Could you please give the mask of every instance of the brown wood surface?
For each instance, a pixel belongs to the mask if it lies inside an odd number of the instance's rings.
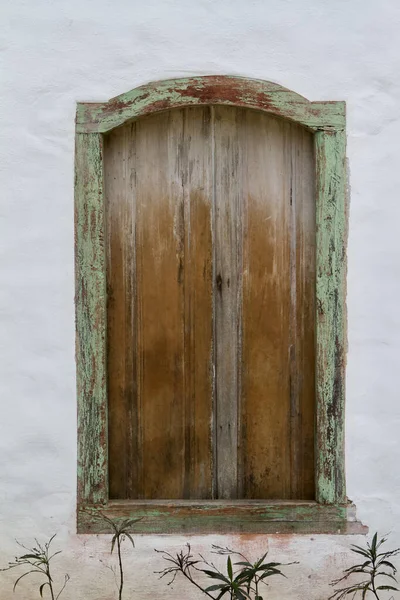
[[[274,119],[266,119],[261,113],[249,112],[246,119],[245,134],[246,169],[243,175],[245,182],[243,293],[242,428],[243,494],[245,498],[287,498],[290,490],[290,432],[289,428],[290,408],[289,330],[290,326],[290,170],[287,139],[291,126],[285,122]]]
[[[104,150],[107,227],[108,349],[110,492],[111,498],[192,498],[313,498],[314,481],[314,347],[315,229],[313,135],[298,126],[260,112],[218,106],[177,109],[137,120],[107,135]]]
[[[244,113],[240,109],[232,111],[229,107],[215,106],[214,110],[214,186],[215,276],[214,296],[215,300],[215,359],[216,389],[215,435],[217,498],[233,499],[238,497],[238,423],[240,395],[240,336],[242,231],[241,233],[242,187],[242,152],[241,143],[242,125]]]
[[[291,488],[290,498],[315,499],[315,438],[314,434],[315,424],[315,279],[316,275],[315,236],[315,166],[313,140],[311,134],[297,125],[292,131],[292,221],[295,228],[292,235],[294,250],[293,260],[295,271],[295,280],[292,274],[292,327],[292,342],[294,349],[292,364],[291,381]]]
[[[115,498],[201,498],[209,496],[212,482],[211,443],[212,383],[212,324],[211,155],[209,142],[210,110],[193,108],[153,116],[118,130],[109,137],[105,152],[106,174],[106,195],[108,199],[108,275],[109,291],[108,318],[110,433],[110,496]]]

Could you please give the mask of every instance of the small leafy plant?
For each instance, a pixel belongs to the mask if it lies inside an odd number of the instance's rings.
[[[29,548],[18,542],[18,545],[27,552],[15,557],[15,561],[9,563],[8,567],[4,569],[0,569],[0,571],[7,571],[16,568],[25,567],[24,572],[16,579],[13,589],[14,592],[19,582],[25,577],[31,574],[40,574],[45,581],[40,584],[39,591],[41,599],[46,590],[51,600],[56,600],[60,597],[66,586],[70,578],[68,574],[65,574],[64,583],[60,590],[56,594],[53,578],[51,572],[51,563],[54,557],[62,552],[58,551],[52,554],[50,552],[50,547],[55,535],[53,535],[48,542],[42,545],[35,538],[36,546]]]
[[[134,540],[129,532],[133,524],[141,520],[140,518],[134,519],[128,519],[124,520],[120,523],[109,518],[104,515],[102,515],[103,520],[108,523],[113,534],[111,542],[111,555],[113,552],[116,545],[117,549],[118,565],[119,570],[118,599],[122,600],[124,584],[124,573],[121,546],[125,539],[128,539],[131,543],[133,548],[135,547]]]
[[[171,564],[160,572],[160,577],[170,576],[169,586],[175,581],[176,576],[180,573],[193,585],[210,598],[218,600],[226,596],[230,600],[264,600],[260,590],[262,585],[266,586],[268,577],[278,575],[285,576],[279,568],[285,565],[275,562],[265,562],[267,552],[253,563],[245,556],[239,552],[234,551],[226,547],[212,546],[214,553],[227,556],[226,573],[221,572],[214,564],[205,560],[200,554],[198,560],[191,554],[191,546],[187,544],[186,550],[182,550],[174,556],[167,552],[161,551],[163,558]],[[203,573],[212,581],[211,585],[204,587],[195,579],[196,572]],[[239,561],[233,562],[231,557],[240,557]],[[199,568],[202,564],[207,568]]]
[[[400,553],[400,548],[388,551],[382,551],[382,547],[388,539],[385,536],[379,540],[376,532],[371,543],[367,542],[366,548],[361,547],[356,545],[352,545],[351,550],[358,555],[362,556],[362,562],[354,565],[344,571],[344,575],[340,578],[333,581],[331,585],[335,587],[348,580],[351,575],[358,574],[366,575],[362,581],[336,589],[329,600],[341,600],[350,595],[354,598],[359,594],[363,600],[371,597],[380,600],[379,592],[386,591],[400,591],[392,583],[397,583],[396,576],[396,569],[390,559]]]

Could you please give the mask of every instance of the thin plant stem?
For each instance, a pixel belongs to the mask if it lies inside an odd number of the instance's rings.
[[[189,576],[185,571],[181,571],[186,578],[200,590],[209,597],[213,599],[211,600],[215,600],[215,597],[213,596],[199,585],[196,581]]]
[[[122,595],[124,583],[124,577],[122,561],[121,550],[120,536],[118,536],[117,539],[117,549],[119,565],[120,577],[119,596],[119,600],[122,600]]]

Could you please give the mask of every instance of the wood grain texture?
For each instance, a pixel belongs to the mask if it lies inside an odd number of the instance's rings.
[[[290,271],[290,162],[286,155],[290,150],[290,123],[267,117],[261,113],[247,112],[244,146],[246,156],[245,227],[243,281],[243,353],[242,427],[243,443],[242,447],[244,498],[290,498],[290,380],[289,361],[290,339],[289,335],[291,282]]]
[[[110,435],[110,484],[111,498],[201,498],[210,496],[212,484],[211,427],[212,397],[212,279],[210,134],[210,109],[184,109],[148,118],[123,128],[110,136],[105,151],[106,177],[106,193],[108,200],[108,272],[109,294],[108,315]]]
[[[130,490],[138,485],[138,421],[136,357],[136,348],[134,336],[136,299],[135,290],[136,267],[135,260],[135,229],[134,216],[136,199],[133,172],[135,161],[135,147],[132,141],[135,128],[135,124],[119,129],[111,136],[106,136],[104,140],[105,173],[106,226],[107,236],[106,252],[107,260],[107,357],[109,414],[109,431],[110,497],[128,498]]]
[[[307,534],[315,533],[336,534],[367,534],[369,529],[356,520],[355,506],[351,504],[327,506],[315,502],[245,501],[239,503],[230,501],[205,501],[201,503],[178,501],[173,503],[157,502],[139,502],[132,504],[121,502],[112,502],[101,514],[94,508],[85,509],[78,512],[79,527],[89,533],[109,533],[109,526],[101,516],[105,514],[117,522],[127,517],[142,519],[132,527],[132,533],[156,534],[160,533],[181,534],[206,534],[229,533],[269,534],[284,533]]]
[[[78,103],[76,131],[105,133],[129,121],[150,113],[192,105],[214,105],[219,104],[256,109],[280,117],[288,119],[316,131],[322,128],[344,129],[345,123],[345,102],[312,102],[292,91],[272,82],[232,76],[218,76],[208,76],[174,79],[150,83],[120,95],[104,103]]]
[[[110,486],[111,498],[313,498],[314,344],[313,318],[315,278],[314,166],[311,134],[297,126],[258,112],[228,107],[178,109],[136,121],[106,137],[105,160],[108,236],[108,346]]]
[[[181,163],[184,199],[185,237],[184,264],[185,314],[185,394],[186,400],[185,467],[184,497],[208,498],[215,496],[214,462],[213,443],[214,381],[213,306],[212,199],[213,189],[211,136],[212,138],[212,107],[200,108],[188,108],[184,110],[184,143]]]
[[[317,414],[316,465],[317,491],[317,501],[328,504],[345,500],[344,429],[345,367],[345,330],[344,325],[346,321],[345,292],[346,257],[346,224],[345,187],[346,183],[345,168],[345,152],[346,140],[344,132],[321,132],[316,135],[317,177],[317,200],[316,215],[317,235],[316,326],[317,346],[316,350]]]
[[[76,340],[77,386],[78,408],[78,502],[83,503],[106,503],[108,499],[107,411],[106,360],[106,270],[105,266],[102,143],[101,136],[94,134],[78,134],[76,138],[75,161],[75,224]]]
[[[252,108],[289,119],[314,131],[316,169],[317,225],[316,344],[315,348],[317,401],[316,440],[316,499],[327,506],[320,506],[322,513],[345,499],[344,472],[344,385],[346,312],[345,305],[346,242],[345,173],[345,102],[310,102],[298,95],[275,84],[241,78],[212,76],[159,82],[141,87],[102,104],[78,104],[76,126],[75,183],[76,289],[76,343],[78,406],[78,528],[81,533],[94,531],[92,517],[87,515],[86,508],[108,503],[108,467],[106,357],[106,309],[104,245],[102,136],[97,133],[109,131],[140,116],[175,107],[189,105],[220,104]],[[167,531],[213,531],[214,525],[220,531],[252,531],[254,526],[230,518],[217,522],[208,520],[209,507],[205,504],[200,516],[187,529],[178,516],[171,512],[165,518],[157,517],[148,530]],[[296,403],[291,401],[291,427],[297,429]],[[261,529],[267,527],[271,515],[267,512],[259,517]],[[310,531],[323,531],[322,522],[315,521]],[[125,506],[120,509],[129,515],[136,510]],[[291,248],[291,269],[295,249]],[[296,256],[301,245],[296,242]],[[290,518],[284,511],[283,518]]]
[[[216,378],[215,447],[217,471],[216,475],[217,497],[231,499],[238,498],[238,417],[240,398],[240,353],[242,245],[242,218],[243,194],[241,186],[243,169],[241,159],[241,139],[243,111],[226,107],[213,107],[214,133],[213,139],[214,151],[214,209],[215,245],[214,249],[215,273],[214,301],[215,305],[215,366]]]
[[[291,308],[290,394],[291,402],[290,408],[291,468],[291,498],[315,499],[315,493],[315,344],[315,293],[316,271],[316,231],[315,162],[313,137],[301,127],[292,128],[291,145],[291,197],[290,201],[292,230],[291,239]]]
[[[248,111],[243,146],[246,156],[244,225],[245,229],[243,271],[242,450],[244,498],[313,498],[314,382],[315,373],[312,350],[314,341],[314,321],[312,312],[315,283],[315,225],[311,215],[315,213],[313,142],[311,134],[292,124],[276,119],[266,119],[262,114]]]

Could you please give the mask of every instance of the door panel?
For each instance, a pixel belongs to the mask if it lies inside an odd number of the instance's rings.
[[[231,498],[312,498],[314,493],[314,359],[315,220],[313,135],[295,124],[255,111],[222,106],[174,109],[143,118],[106,135],[104,151],[107,232],[109,446],[110,472],[110,494],[112,498]]]

